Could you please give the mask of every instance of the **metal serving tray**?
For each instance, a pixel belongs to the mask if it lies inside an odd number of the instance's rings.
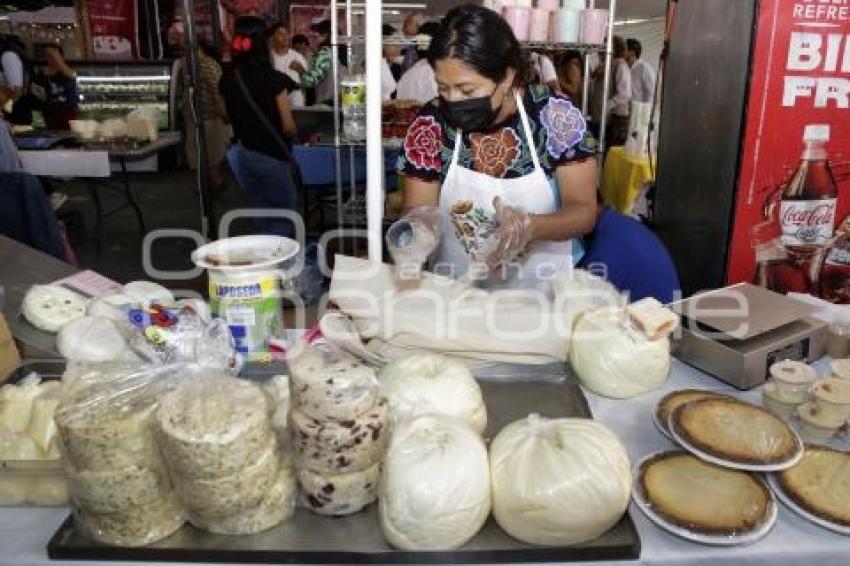
[[[580,545],[561,547],[544,547],[525,544],[511,538],[501,530],[491,517],[481,532],[462,548],[452,551],[417,552],[399,551],[388,546],[381,533],[375,504],[360,513],[340,518],[322,517],[300,507],[291,521],[263,533],[247,536],[224,536],[207,533],[186,525],[170,537],[144,547],[112,547],[91,542],[78,533],[70,516],[48,543],[48,556],[53,559],[201,562],[272,563],[468,563],[551,562],[638,559],[640,554],[640,539],[628,512],[617,525],[597,539]],[[550,417],[591,417],[587,402],[575,379],[563,364],[541,367],[525,366],[525,375],[515,367],[490,372],[491,378],[480,377],[488,415],[488,426],[484,436],[489,440],[506,425],[533,412]],[[504,381],[508,374],[514,381]],[[263,379],[255,374],[250,378]]]

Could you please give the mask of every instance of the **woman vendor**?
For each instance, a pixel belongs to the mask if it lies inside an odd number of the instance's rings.
[[[435,71],[439,98],[425,105],[408,130],[398,168],[405,177],[404,209],[410,211],[408,219],[431,227],[440,241],[432,258],[434,271],[457,278],[468,275],[483,280],[487,287],[537,287],[556,271],[569,270],[584,254],[580,238],[593,230],[597,215],[597,166],[582,113],[568,98],[552,93],[546,85],[523,85],[524,60],[518,43],[508,24],[493,11],[468,4],[448,11],[431,43],[427,58]]]

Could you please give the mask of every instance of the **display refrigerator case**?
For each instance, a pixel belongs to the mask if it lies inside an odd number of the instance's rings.
[[[160,112],[159,130],[173,130],[176,123],[175,115],[176,109],[175,99],[177,90],[172,70],[172,61],[140,62],[104,62],[88,61],[72,63],[77,73],[78,90],[80,98],[79,111],[80,118],[102,120],[112,118],[120,118],[137,108],[148,105],[155,106]]]
[[[657,230],[676,260],[685,294],[739,282],[753,282],[775,291],[808,293],[836,303],[850,303],[850,113],[850,22],[845,9],[828,2],[788,2],[781,0],[679,0],[670,4],[672,28],[664,77],[656,190],[652,216]]]

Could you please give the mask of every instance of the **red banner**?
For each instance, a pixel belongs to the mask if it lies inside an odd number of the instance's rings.
[[[135,58],[137,54],[136,25],[136,0],[87,0],[87,5],[92,33],[92,42],[96,60],[127,60]]]
[[[781,292],[808,292],[835,302],[850,303],[850,161],[850,60],[850,0],[761,0],[752,63],[750,91],[728,270],[728,282],[752,281]]]

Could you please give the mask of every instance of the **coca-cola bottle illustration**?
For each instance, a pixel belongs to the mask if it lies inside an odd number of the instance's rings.
[[[801,293],[810,293],[812,289],[811,278],[809,274],[810,264],[808,258],[792,255],[780,244],[779,229],[776,219],[772,219],[756,225],[750,229],[757,267],[754,284],[782,293],[794,292]]]
[[[831,246],[827,249],[819,275],[819,295],[824,299],[833,303],[850,304],[850,217],[846,217],[836,232],[836,237]]]
[[[830,125],[809,124],[805,127],[803,139],[804,146],[800,162],[796,170],[784,186],[780,200],[779,219],[781,234],[781,243],[792,254],[811,256],[823,250],[833,239],[837,198],[837,187],[827,159],[826,145],[830,136]]]

